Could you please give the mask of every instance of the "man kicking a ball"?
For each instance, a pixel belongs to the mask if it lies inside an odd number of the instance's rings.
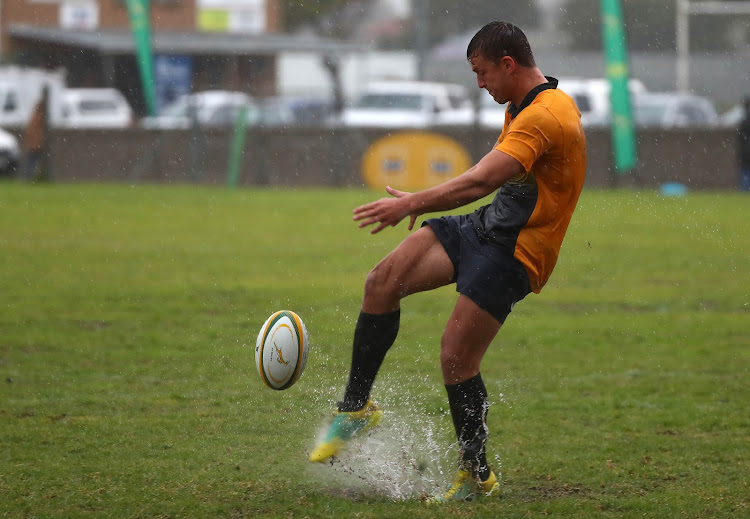
[[[374,225],[373,234],[408,217],[410,231],[421,214],[455,209],[475,201],[497,190],[493,202],[470,214],[429,219],[377,265],[366,278],[363,302],[354,333],[351,369],[344,396],[323,441],[311,452],[310,461],[323,462],[340,453],[346,441],[378,424],[384,412],[370,399],[371,388],[387,351],[394,342],[399,328],[401,299],[411,294],[455,283],[459,296],[441,339],[441,368],[461,454],[456,479],[436,501],[461,500],[499,492],[499,483],[486,458],[488,395],[479,370],[482,358],[515,303],[532,291],[538,294],[550,275],[584,183],[586,164],[586,142],[575,101],[557,88],[557,79],[545,77],[536,66],[526,35],[511,23],[495,21],[481,28],[468,45],[467,56],[480,88],[486,89],[499,104],[509,102],[504,127],[495,147],[465,173],[438,186],[412,194],[387,187],[389,196],[354,209],[354,219],[362,227]]]

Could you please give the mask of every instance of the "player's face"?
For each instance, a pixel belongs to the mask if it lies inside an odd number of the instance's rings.
[[[472,71],[476,74],[478,87],[486,89],[492,96],[496,102],[503,104],[510,101],[510,77],[509,68],[504,58],[497,63],[489,60],[479,54],[474,54],[470,60]]]

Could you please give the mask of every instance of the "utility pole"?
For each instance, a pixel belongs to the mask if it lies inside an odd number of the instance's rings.
[[[426,75],[425,67],[429,43],[429,27],[428,18],[429,0],[414,0],[412,4],[414,21],[415,41],[415,48],[417,59],[417,79],[424,82]]]

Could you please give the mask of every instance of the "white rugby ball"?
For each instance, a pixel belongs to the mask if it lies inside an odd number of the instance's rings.
[[[276,390],[283,390],[292,386],[299,378],[306,366],[309,346],[307,330],[301,319],[294,311],[282,310],[274,313],[266,320],[257,337],[255,351],[255,361],[258,372],[263,382],[269,387]]]

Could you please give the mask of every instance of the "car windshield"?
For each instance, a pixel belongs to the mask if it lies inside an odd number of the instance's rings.
[[[370,93],[362,96],[354,106],[360,109],[400,110],[421,110],[423,106],[423,99],[421,95],[417,94],[380,94]]]
[[[658,124],[664,121],[668,108],[668,104],[665,100],[659,99],[636,99],[634,102],[634,119],[637,124]]]

